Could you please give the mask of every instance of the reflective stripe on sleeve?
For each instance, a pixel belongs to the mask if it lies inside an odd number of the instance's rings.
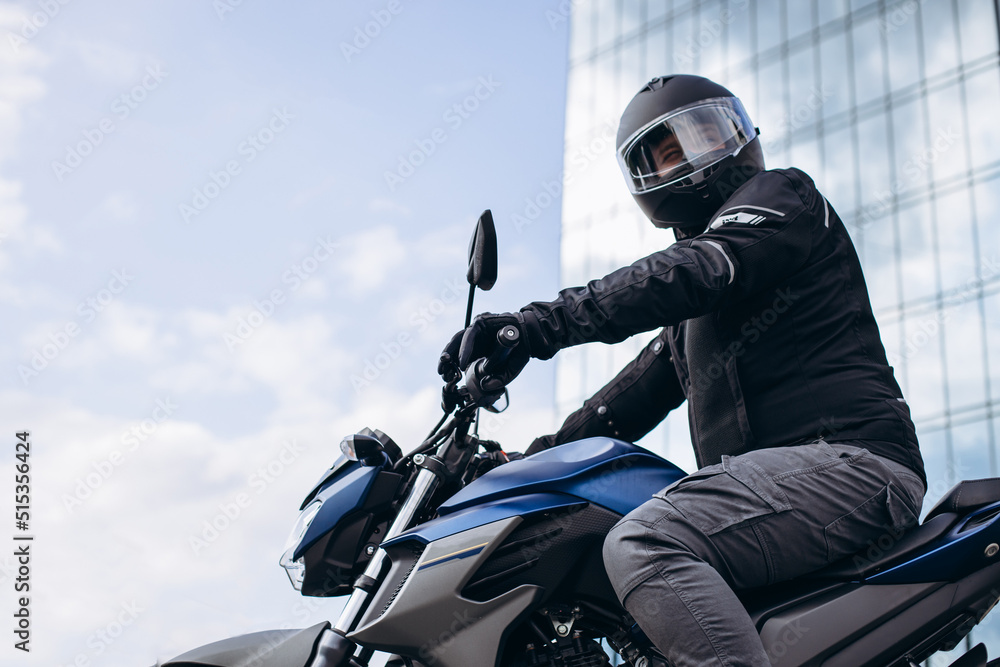
[[[702,242],[711,246],[720,252],[725,259],[730,271],[730,278],[727,284],[732,284],[735,278],[735,267],[725,251],[716,241],[706,240]]]

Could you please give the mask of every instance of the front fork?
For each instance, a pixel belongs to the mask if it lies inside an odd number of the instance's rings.
[[[378,580],[387,553],[380,547],[376,551],[364,572],[359,578],[351,595],[333,630],[343,636],[352,630],[360,617]],[[417,475],[410,493],[384,537],[383,542],[399,535],[408,528],[419,510],[426,506],[427,502],[438,486],[440,479],[437,473],[422,467]]]

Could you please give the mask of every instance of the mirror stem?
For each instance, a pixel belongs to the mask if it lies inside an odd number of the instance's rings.
[[[466,316],[465,321],[465,328],[469,327],[471,323],[472,312],[475,290],[476,289],[474,285],[470,285]]]

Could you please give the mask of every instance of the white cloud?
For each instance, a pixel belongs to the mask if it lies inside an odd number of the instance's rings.
[[[101,216],[117,221],[134,221],[138,207],[138,203],[134,195],[129,192],[115,192],[109,194],[100,205],[99,209]]]
[[[339,177],[331,175],[325,178],[317,184],[303,188],[296,192],[291,198],[289,204],[290,208],[298,208],[311,201],[322,196],[332,190],[340,181]]]
[[[123,85],[135,83],[135,79],[139,77],[144,67],[154,59],[147,55],[136,52],[111,43],[86,40],[79,40],[72,45],[75,55],[86,68],[91,76],[99,82],[115,85]]]
[[[4,38],[0,44],[0,163],[19,153],[19,136],[22,130],[25,108],[44,96],[47,90],[46,84],[35,72],[47,64],[47,59],[36,49],[29,44],[25,44],[16,49]],[[21,200],[21,182],[0,177],[0,265],[0,271],[9,267],[8,251],[14,241],[24,242],[23,227],[29,213]],[[27,14],[22,8],[10,5],[5,5],[0,8],[0,33],[6,37],[19,29]],[[51,237],[43,233],[34,235],[29,241],[29,245],[39,244],[45,248],[57,245]]]
[[[405,206],[388,199],[380,198],[374,198],[369,203],[369,210],[376,212],[381,212],[394,213],[408,218],[412,213],[411,209]]]
[[[392,275],[398,276],[399,267],[408,259],[409,253],[394,227],[385,225],[363,231],[344,240],[344,252],[337,259],[337,266],[346,281],[348,293],[353,296],[364,296],[382,286],[388,277]]]

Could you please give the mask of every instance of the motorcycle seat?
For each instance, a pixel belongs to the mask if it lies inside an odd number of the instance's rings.
[[[959,517],[957,513],[941,513],[897,537],[887,533],[884,538],[874,541],[864,550],[835,562],[822,569],[806,575],[808,579],[832,579],[844,581],[855,581],[862,580],[903,561],[942,536],[952,527]]]
[[[984,478],[986,479],[968,480],[960,482],[938,501],[928,513],[924,523],[941,514],[948,513],[964,514],[987,505],[1000,501],[1000,478]]]
[[[935,504],[925,517],[923,524],[895,538],[890,535],[871,544],[860,552],[836,562],[807,576],[811,578],[822,578],[842,580],[860,580],[871,576],[905,560],[945,534],[959,518],[985,506],[1000,501],[1000,477],[975,480],[968,480],[958,483]]]

